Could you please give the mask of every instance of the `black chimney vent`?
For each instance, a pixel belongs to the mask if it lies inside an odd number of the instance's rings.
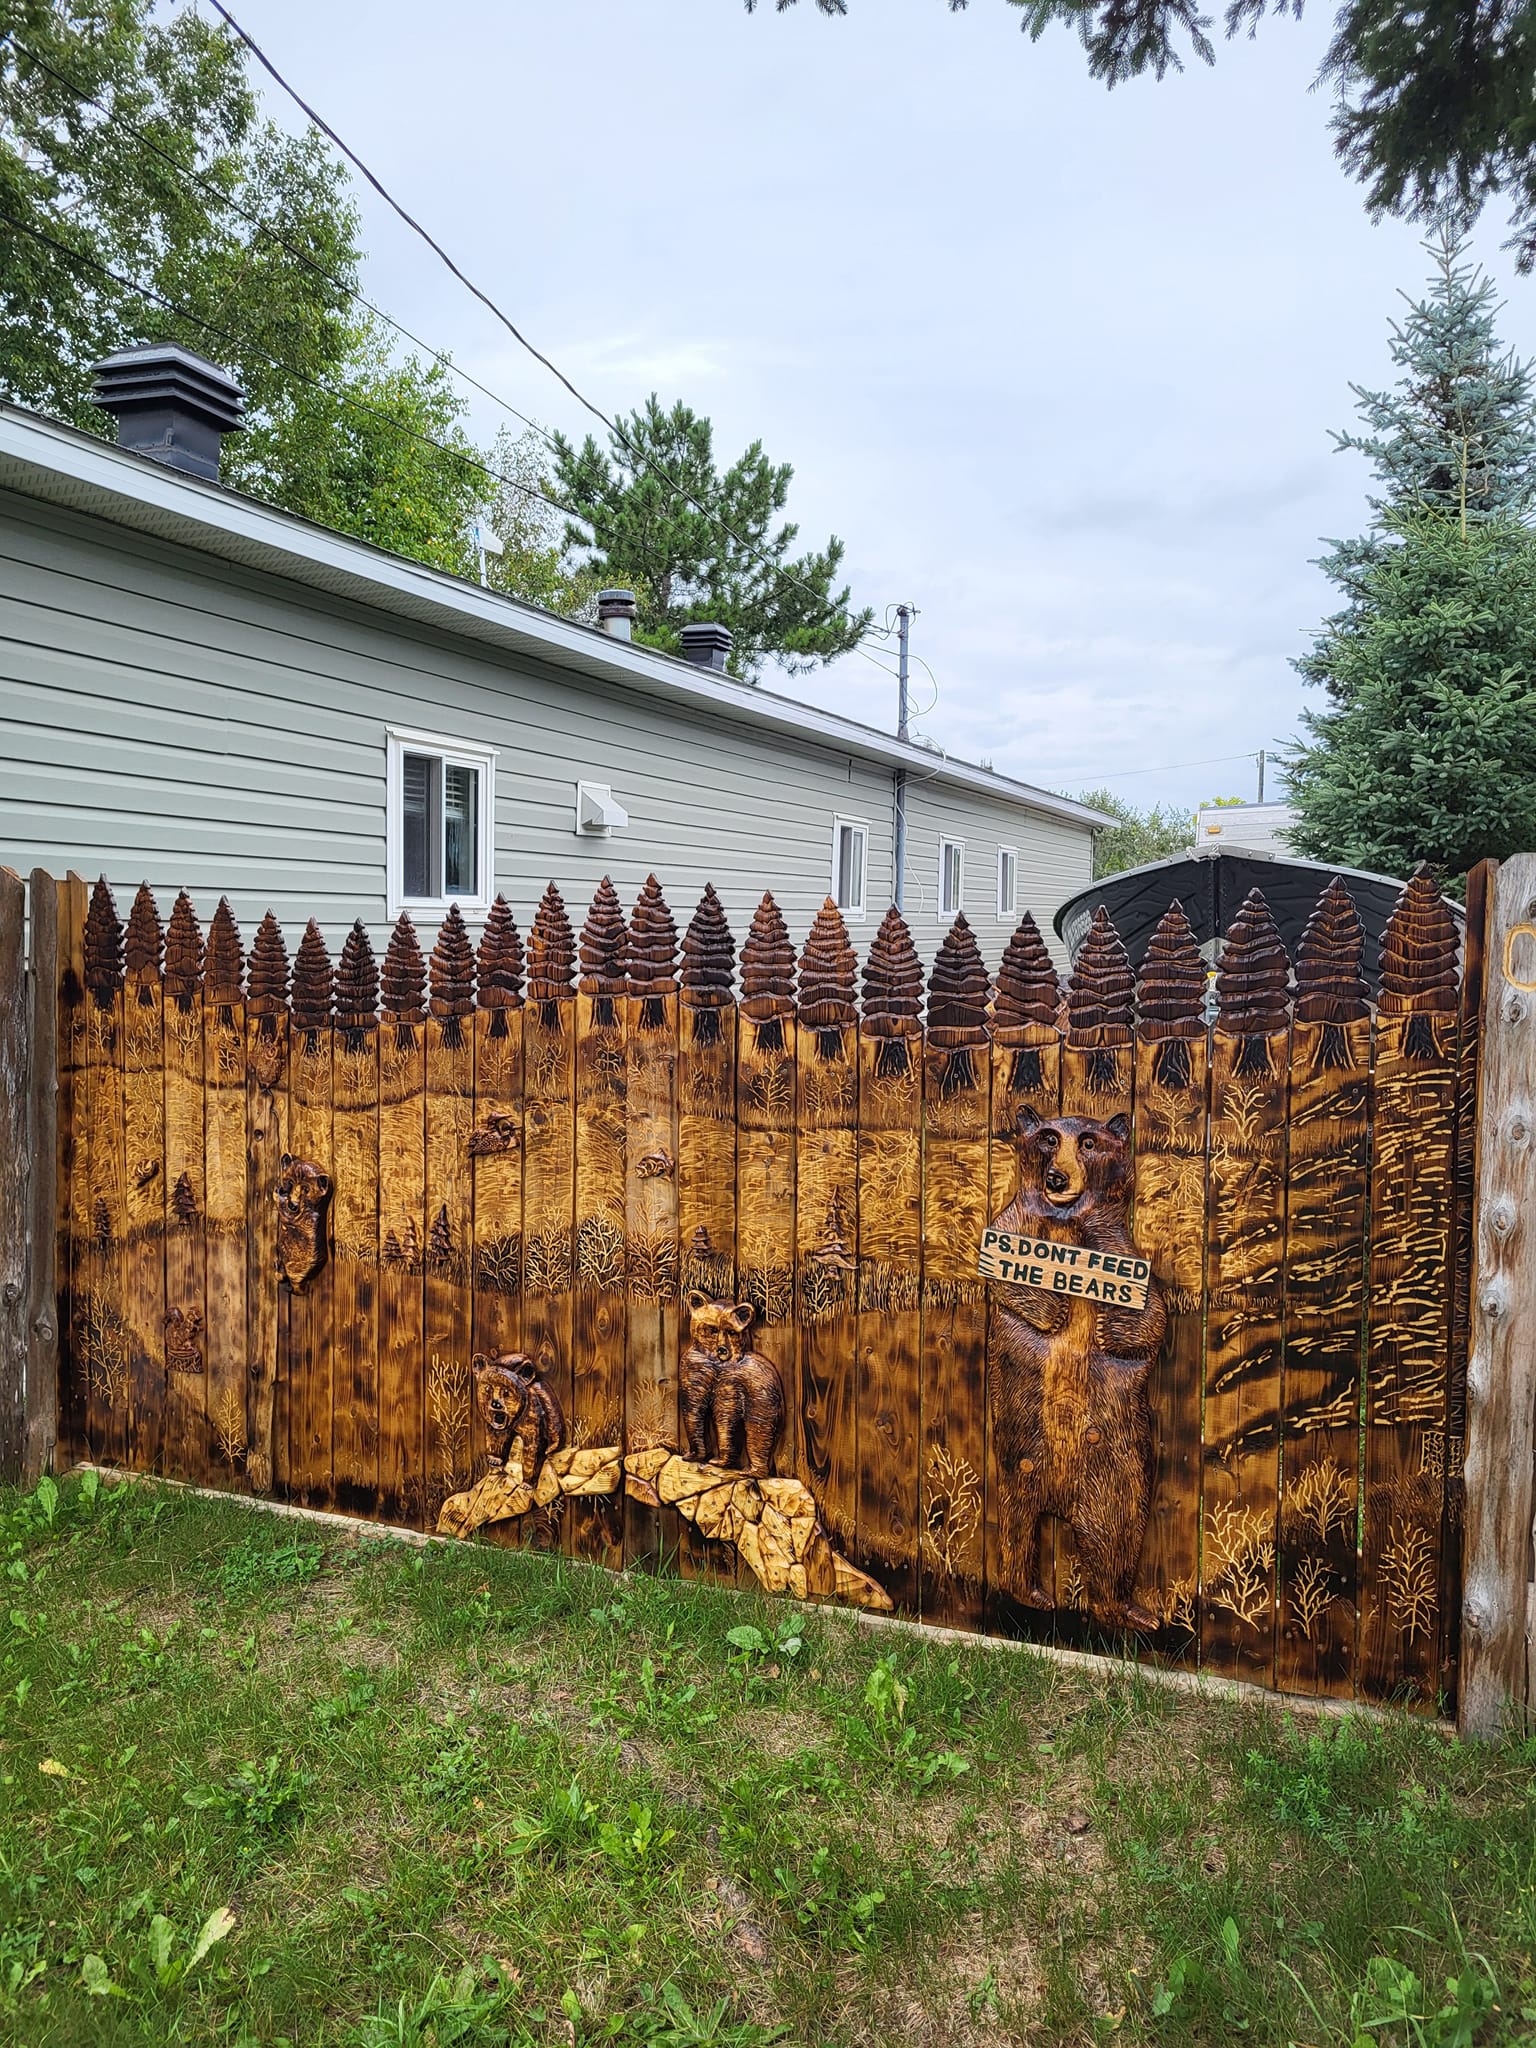
[[[93,403],[118,419],[118,445],[152,457],[187,474],[218,480],[222,436],[244,426],[244,392],[224,370],[174,343],[150,343],[117,351],[94,366]]]
[[[709,622],[695,622],[681,627],[681,638],[684,657],[692,663],[718,671],[724,671],[733,643],[733,636],[729,628],[721,624]]]

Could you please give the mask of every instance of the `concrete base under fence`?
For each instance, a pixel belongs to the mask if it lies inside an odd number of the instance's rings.
[[[1140,1677],[1165,1688],[1203,1698],[1267,1706],[1289,1712],[1334,1719],[1357,1717],[1384,1724],[1406,1719],[1454,1738],[1456,1725],[1447,1719],[1328,1697],[1291,1694],[1227,1678],[1026,1640],[973,1633],[902,1617],[785,1597],[785,1603],[858,1628],[898,1633],[978,1650],[1031,1653],[1065,1670],[1106,1679]],[[70,1468],[74,1472],[92,1471],[109,1484],[148,1484],[356,1535],[363,1532],[417,1547],[451,1545],[463,1540],[245,1494],[236,1494],[84,1461]]]

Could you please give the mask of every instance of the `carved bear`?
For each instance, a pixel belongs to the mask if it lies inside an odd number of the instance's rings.
[[[277,1262],[279,1275],[294,1293],[300,1293],[326,1260],[325,1212],[332,1188],[330,1177],[316,1167],[284,1153],[274,1196],[277,1207]]]
[[[1154,1278],[1142,1309],[1122,1308],[1006,1283],[996,1283],[989,1383],[992,1434],[1000,1481],[1000,1544],[1007,1582],[1028,1604],[1049,1609],[1055,1602],[1039,1583],[1039,1526],[1045,1516],[1056,1516],[1072,1530],[1088,1605],[1102,1621],[1127,1628],[1154,1629],[1158,1619],[1135,1601],[1135,1581],[1153,1489],[1153,1442],[1148,1380],[1167,1330],[1166,1309]],[[1027,1108],[1017,1118],[1019,1185],[1014,1201],[995,1220],[994,1228],[1128,1254],[1135,1251],[1125,1222],[1131,1172],[1129,1121],[1121,1114],[1103,1122],[1067,1116],[1046,1121]]]
[[[746,1336],[757,1313],[751,1304],[713,1300],[696,1290],[688,1294],[689,1342],[682,1352],[680,1382],[689,1457],[697,1463],[712,1463],[760,1477],[773,1476],[775,1450],[785,1422],[785,1397],[779,1370],[768,1358],[746,1348]]]
[[[555,1394],[541,1381],[535,1360],[527,1355],[513,1352],[493,1358],[478,1353],[471,1359],[477,1408],[489,1436],[492,1458],[504,1466],[511,1443],[517,1443],[524,1483],[535,1485],[547,1454],[563,1447],[565,1430],[563,1413]]]

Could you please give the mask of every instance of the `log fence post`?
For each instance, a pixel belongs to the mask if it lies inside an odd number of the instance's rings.
[[[27,1141],[30,1164],[28,1222],[29,1265],[26,1334],[26,1368],[22,1479],[29,1488],[53,1466],[58,1433],[60,1324],[58,1197],[58,1001],[60,970],[59,887],[45,870],[35,867],[30,878],[29,1083],[27,1094]]]
[[[28,1309],[30,1294],[30,1172],[28,1100],[29,1059],[25,948],[25,886],[19,873],[0,867],[0,1481],[14,1483],[21,1475],[23,1460]]]

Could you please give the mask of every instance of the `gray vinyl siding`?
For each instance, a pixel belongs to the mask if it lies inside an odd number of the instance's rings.
[[[271,907],[295,941],[312,914],[334,944],[357,916],[381,939],[386,927],[386,729],[394,725],[497,748],[495,879],[525,931],[546,881],[558,882],[576,923],[605,871],[629,901],[654,868],[681,924],[712,880],[740,939],[764,887],[773,888],[798,942],[830,886],[833,818],[851,816],[869,825],[867,916],[852,932],[862,951],[892,893],[892,787],[888,771],[820,743],[785,740],[717,717],[705,721],[631,691],[489,656],[469,643],[20,497],[0,494],[0,862],[107,875],[121,897],[148,879],[166,913],[177,889],[187,887],[205,919],[226,893],[246,931]],[[910,874],[927,862],[926,901],[908,888],[914,933],[926,960],[940,941],[932,875],[939,829],[1005,835],[1019,847],[1021,906],[1050,889],[1049,912],[1088,875],[1089,833],[1015,806],[947,790],[921,793],[910,803]],[[573,832],[577,780],[609,782],[631,822],[607,841]],[[971,917],[993,965],[1006,934],[992,915]],[[994,878],[976,907],[995,914]]]
[[[1059,966],[1066,967],[1068,958],[1051,924],[1059,905],[1086,886],[1092,877],[1092,836],[1075,825],[963,790],[919,783],[908,785],[907,911],[914,933],[934,934],[945,921],[938,915],[940,838],[958,839],[964,847],[962,908],[988,964],[995,968],[1012,930],[1024,911],[1031,911]],[[1017,852],[1016,915],[998,917],[997,851],[1006,845]]]

